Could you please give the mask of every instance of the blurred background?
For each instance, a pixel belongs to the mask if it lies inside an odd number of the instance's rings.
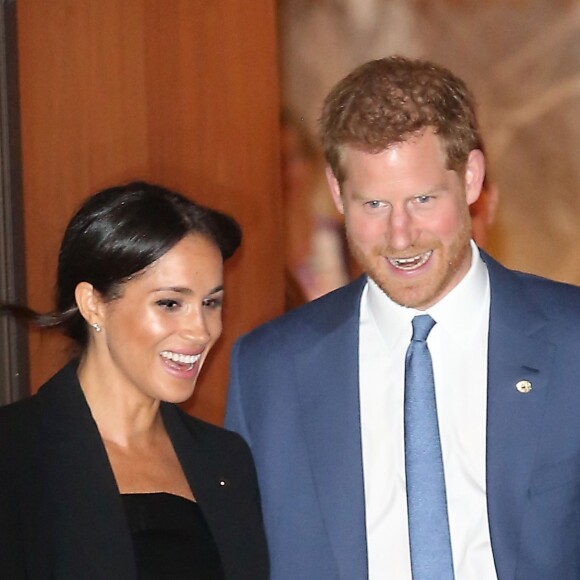
[[[488,184],[499,192],[499,206],[486,238],[480,237],[479,243],[508,266],[579,284],[580,274],[580,2],[561,0],[280,0],[278,16],[280,55],[281,94],[284,106],[300,119],[304,130],[314,136],[322,100],[332,85],[356,66],[368,60],[394,54],[430,59],[447,66],[466,81],[476,96],[488,157]]]

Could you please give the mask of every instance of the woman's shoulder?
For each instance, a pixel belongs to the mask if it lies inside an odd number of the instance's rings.
[[[6,493],[6,487],[17,487],[20,480],[18,474],[26,472],[36,447],[38,434],[38,420],[40,415],[37,408],[37,395],[0,407],[0,471],[2,475],[2,483],[0,487],[0,493]]]
[[[14,429],[33,420],[37,420],[42,414],[41,409],[45,404],[47,400],[50,401],[54,398],[58,399],[63,391],[70,391],[70,385],[72,381],[76,381],[76,371],[77,361],[71,361],[56,373],[40,387],[36,393],[28,396],[18,401],[0,407],[0,429]]]
[[[37,395],[32,395],[20,400],[0,407],[0,434],[8,433],[13,435],[29,425],[31,421],[36,418]]]

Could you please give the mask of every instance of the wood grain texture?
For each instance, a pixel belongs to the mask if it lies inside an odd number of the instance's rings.
[[[228,356],[235,337],[282,311],[284,302],[278,128],[278,89],[274,0],[211,0],[17,0],[18,15],[25,221],[26,269],[30,306],[43,310],[51,309],[58,247],[65,225],[84,197],[101,188],[137,178],[154,181],[235,216],[244,227],[243,249],[226,265],[226,306],[224,316],[224,335],[206,365],[192,400],[186,404],[187,411],[218,424],[222,420],[228,374]],[[70,356],[68,344],[60,337],[30,332],[31,382],[33,391]]]

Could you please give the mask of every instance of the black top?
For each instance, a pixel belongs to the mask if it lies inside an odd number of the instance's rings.
[[[122,494],[122,499],[132,537],[139,579],[144,580],[223,580],[224,576],[220,557],[214,539],[198,504],[182,497],[166,493],[149,493],[147,494]]]

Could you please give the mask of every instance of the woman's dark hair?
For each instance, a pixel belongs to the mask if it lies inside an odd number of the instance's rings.
[[[76,286],[81,282],[88,282],[107,300],[113,300],[121,295],[122,285],[127,281],[160,258],[188,234],[201,234],[214,243],[219,249],[224,260],[232,256],[241,243],[241,228],[232,217],[196,203],[177,193],[146,182],[134,182],[106,189],[88,198],[69,222],[64,235],[59,253],[55,311],[47,314],[39,314],[25,307],[12,305],[0,305],[0,312],[9,312],[26,319],[41,328],[59,327],[82,348],[86,347],[88,340],[87,324],[77,308],[75,297]]]

